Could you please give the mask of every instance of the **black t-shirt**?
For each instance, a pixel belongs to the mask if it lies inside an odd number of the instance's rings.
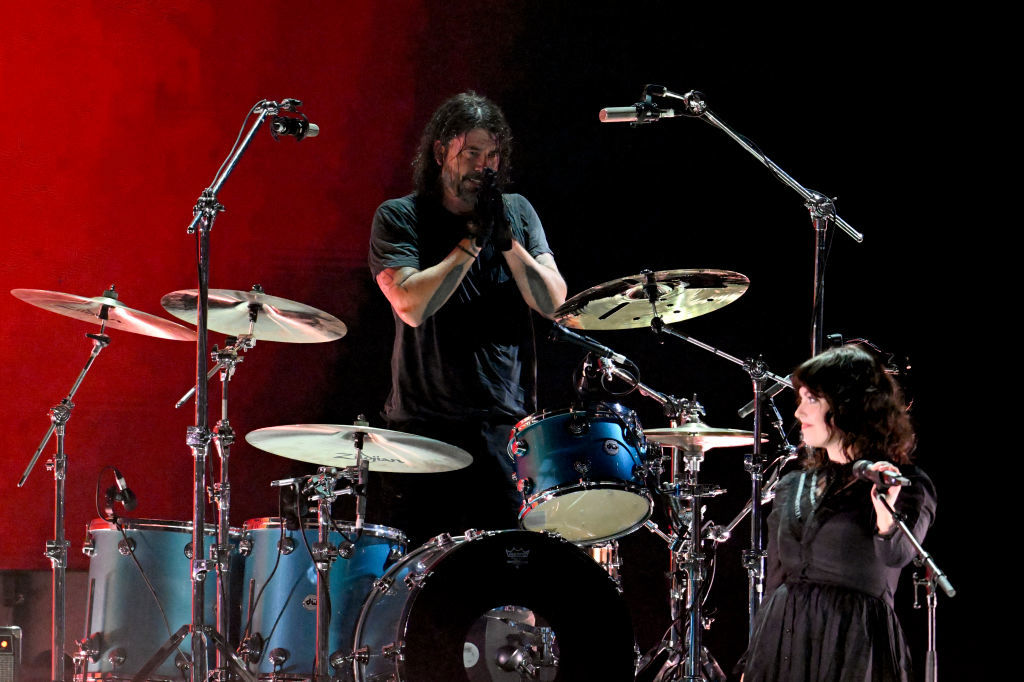
[[[395,314],[395,335],[391,359],[392,387],[384,410],[389,423],[441,420],[520,418],[536,410],[536,364],[531,312],[522,297],[501,252],[488,243],[451,297],[438,311],[415,328],[407,325]],[[440,262],[467,233],[465,217],[452,214],[435,200],[410,195],[384,202],[374,214],[368,262],[374,278],[386,268],[412,267],[422,271]],[[551,252],[538,215],[524,196],[506,193],[503,197],[513,236],[533,256]]]

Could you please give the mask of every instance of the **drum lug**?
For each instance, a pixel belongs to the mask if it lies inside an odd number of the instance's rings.
[[[253,548],[253,538],[247,534],[242,536],[239,542],[239,554],[244,557],[250,556]]]
[[[429,540],[427,544],[432,546],[441,547],[447,546],[453,543],[452,536],[448,533],[442,533]]]
[[[394,583],[394,576],[384,576],[373,582],[373,589],[374,589],[382,593],[387,593],[391,588]]]
[[[534,483],[529,477],[524,477],[517,482],[517,489],[524,497],[529,497],[532,493],[535,487]]]
[[[77,649],[75,658],[81,660],[88,659],[94,663],[98,661],[100,650],[100,633],[93,633],[87,637],[76,641]]]
[[[136,547],[135,541],[131,537],[120,541],[117,546],[118,548],[118,552],[123,556],[128,556],[133,553]]]
[[[280,647],[270,651],[268,655],[268,660],[274,667],[275,671],[279,671],[283,665],[288,659],[290,656],[288,650]]]
[[[484,536],[486,533],[486,531],[479,530],[472,528],[465,530],[464,537],[467,542],[472,541]]]
[[[126,653],[124,649],[120,647],[117,647],[109,652],[107,656],[108,661],[114,668],[118,667],[124,663],[126,659]]]
[[[384,645],[381,650],[384,658],[389,659],[394,659],[400,662],[404,660],[404,644],[401,643]]]
[[[529,449],[527,442],[523,440],[515,439],[509,445],[509,454],[514,458],[512,459],[525,457],[528,453]]]
[[[95,543],[92,537],[90,535],[85,541],[82,548],[82,553],[89,557],[95,556]]]
[[[423,573],[412,572],[403,579],[403,581],[410,589],[419,589],[429,574]]]
[[[295,550],[295,542],[293,538],[289,537],[285,537],[278,541],[277,546],[282,555],[289,555]]]
[[[370,658],[370,650],[369,646],[365,646],[356,650],[351,654],[351,658],[356,662],[364,665],[368,663]]]

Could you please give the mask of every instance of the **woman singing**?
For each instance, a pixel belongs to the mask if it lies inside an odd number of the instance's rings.
[[[802,364],[792,376],[800,400],[795,415],[800,421],[807,454],[802,470],[786,474],[778,484],[774,506],[768,518],[768,557],[766,595],[745,658],[744,681],[903,681],[912,679],[909,650],[892,604],[901,569],[916,556],[913,547],[900,533],[882,498],[904,515],[915,536],[922,541],[935,513],[935,495],[932,481],[908,460],[916,442],[899,389],[870,354],[855,346],[846,346],[828,350]],[[911,486],[894,486],[883,491],[853,475],[854,461],[871,460],[871,469],[894,471],[911,480]]]

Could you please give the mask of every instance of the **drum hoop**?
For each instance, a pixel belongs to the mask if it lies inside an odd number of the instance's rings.
[[[591,415],[599,417],[605,417],[619,421],[626,417],[608,408],[607,405],[613,405],[622,409],[632,420],[636,422],[636,415],[635,411],[619,403],[600,402],[595,404],[593,408],[562,408],[555,410],[543,410],[528,416],[516,423],[513,429],[516,434],[546,419],[564,415],[571,415],[578,414],[584,416]]]
[[[364,524],[362,533],[400,542],[404,544],[407,543],[407,536],[399,529],[382,525]],[[269,529],[279,529],[282,525],[283,519],[279,517],[260,517],[246,520],[242,527],[242,531]],[[354,523],[342,521],[335,521],[332,525],[331,531],[335,532],[334,526],[341,528],[346,533],[355,533]],[[307,520],[305,524],[305,530],[316,530],[318,526],[317,521]]]
[[[178,521],[129,518],[118,517],[119,522],[125,531],[155,530],[192,533],[193,525],[192,521]],[[88,533],[105,530],[118,531],[118,526],[104,519],[96,518],[91,521],[88,527]],[[205,534],[212,535],[216,534],[216,525],[207,523]],[[237,528],[233,527],[230,530],[232,534],[239,532]]]
[[[652,496],[647,488],[630,483],[601,481],[595,482],[576,483],[557,486],[545,490],[527,499],[519,511],[518,520],[521,524],[527,515],[541,504],[552,500],[562,495],[573,492],[601,489],[616,489],[631,493],[638,497],[644,498],[648,501],[647,511],[639,521],[612,535],[604,536],[583,542],[572,542],[577,545],[589,545],[616,539],[632,533],[645,524],[652,514],[654,504]]]

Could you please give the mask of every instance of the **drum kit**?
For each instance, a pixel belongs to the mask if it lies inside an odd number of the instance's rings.
[[[259,428],[245,435],[249,445],[278,456],[317,465],[317,474],[271,482],[316,507],[316,519],[277,515],[230,525],[229,455],[234,438],[228,415],[228,387],[243,357],[259,341],[310,343],[339,340],[348,330],[338,318],[309,306],[266,294],[258,284],[248,291],[209,289],[208,328],[228,335],[225,348],[214,348],[208,378],[222,374],[222,414],[213,439],[220,457],[220,479],[211,487],[218,523],[204,524],[216,591],[204,591],[201,608],[220,655],[208,654],[208,668],[216,677],[247,680],[628,679],[651,673],[655,660],[664,660],[657,679],[670,680],[690,659],[707,664],[708,654],[700,644],[701,604],[707,585],[704,542],[724,541],[752,504],[727,529],[704,522],[702,500],[725,491],[697,480],[706,450],[760,444],[760,433],[708,427],[697,399],[678,399],[645,385],[619,366],[618,354],[570,330],[653,328],[704,314],[738,299],[749,283],[737,272],[677,269],[618,279],[588,290],[567,301],[558,313],[559,338],[583,345],[594,360],[590,377],[622,380],[664,408],[671,426],[644,430],[632,409],[606,399],[528,416],[514,426],[506,448],[521,499],[519,529],[443,534],[412,550],[402,530],[365,522],[367,473],[438,473],[468,467],[473,457],[459,448],[431,438],[369,426],[362,416],[352,425],[300,424]],[[118,485],[107,490],[105,517],[89,523],[84,551],[90,557],[86,633],[76,644],[75,680],[186,680],[194,670],[189,644],[194,605],[188,587],[194,563],[192,522],[123,518],[113,512],[117,502],[131,509],[119,471]],[[74,394],[99,352],[109,344],[108,328],[174,340],[196,340],[196,331],[124,305],[113,287],[94,298],[34,289],[14,289],[11,294],[44,310],[100,324],[89,360],[68,396],[51,411],[51,428],[24,475],[22,484],[52,433],[57,432],[57,453],[47,465],[55,471],[56,499],[55,540],[46,544],[61,600],[68,543],[63,539],[64,433]],[[643,657],[635,646],[622,591],[617,540],[645,526],[668,544],[671,628],[664,641]],[[181,321],[196,322],[198,291],[182,289],[163,296],[161,306]],[[354,523],[332,519],[332,502],[347,494],[357,499]],[[54,643],[63,644],[63,609],[55,609]],[[650,518],[661,503],[670,526],[663,532]]]

